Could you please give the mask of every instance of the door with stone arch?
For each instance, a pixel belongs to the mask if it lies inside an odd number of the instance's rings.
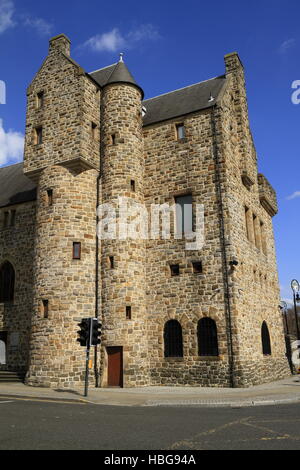
[[[7,361],[7,332],[0,332],[0,367],[4,368],[5,365],[6,367]]]

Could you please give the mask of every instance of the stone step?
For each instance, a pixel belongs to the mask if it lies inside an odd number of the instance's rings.
[[[4,371],[0,371],[0,383],[6,383],[23,382],[24,380],[24,374],[18,373],[19,372]]]

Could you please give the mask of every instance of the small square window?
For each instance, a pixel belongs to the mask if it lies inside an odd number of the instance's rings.
[[[79,259],[80,261],[81,257],[81,243],[79,242],[74,242],[73,245],[73,259]]]
[[[185,138],[186,137],[185,128],[184,124],[182,122],[181,124],[177,124],[176,126],[176,130],[177,140],[181,140]]]
[[[170,270],[172,278],[173,277],[178,276],[180,275],[180,271],[179,264],[175,264],[177,265],[170,265]]]
[[[131,320],[132,318],[132,311],[131,306],[126,306],[126,318],[127,320]]]
[[[196,261],[198,262],[193,262],[193,273],[196,274],[202,274],[203,272],[202,262],[200,261]]]
[[[37,145],[41,145],[43,142],[43,128],[41,127],[39,127],[35,129],[35,144]]]
[[[37,107],[38,109],[43,108],[44,104],[44,92],[39,92],[37,95]]]

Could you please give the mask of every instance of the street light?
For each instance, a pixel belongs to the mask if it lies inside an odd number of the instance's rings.
[[[300,300],[299,289],[300,291],[300,286],[298,281],[294,279],[291,283],[291,287],[293,292],[294,306],[295,315],[295,319],[297,334],[297,340],[300,340],[300,334],[298,321],[297,308],[297,302],[299,302]]]
[[[280,309],[281,307],[283,314],[283,315],[285,319],[286,329],[286,333],[287,337],[289,335],[288,320],[288,306],[286,302],[285,301],[281,301]]]

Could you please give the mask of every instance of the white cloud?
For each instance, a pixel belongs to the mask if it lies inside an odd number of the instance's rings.
[[[279,53],[284,54],[296,44],[296,40],[293,38],[292,38],[285,41],[280,45],[279,49]]]
[[[3,126],[3,121],[4,120],[0,119],[0,165],[4,165],[8,163],[14,163],[22,161],[23,157],[24,143],[24,136],[20,132],[16,132],[12,130],[9,130],[6,132]]]
[[[24,18],[24,25],[32,28],[35,29],[38,34],[42,36],[48,36],[52,35],[53,25],[41,18],[34,18],[32,17],[28,16]]]
[[[287,200],[292,200],[297,198],[300,197],[300,191],[295,191],[293,194],[287,197]]]
[[[9,28],[14,26],[13,16],[14,12],[14,5],[12,1],[10,0],[0,0],[0,34],[5,32]]]
[[[84,43],[82,47],[88,47],[92,50],[98,52],[108,51],[109,52],[114,52],[132,48],[138,43],[147,40],[157,40],[160,36],[158,32],[153,25],[149,24],[144,24],[126,34],[122,34],[118,28],[114,28],[109,32],[101,34],[96,35],[92,37]]]
[[[126,46],[126,42],[116,27],[112,31],[94,36],[85,42],[83,46],[88,46],[94,51],[100,52],[105,51],[114,52],[121,48],[121,49]]]

